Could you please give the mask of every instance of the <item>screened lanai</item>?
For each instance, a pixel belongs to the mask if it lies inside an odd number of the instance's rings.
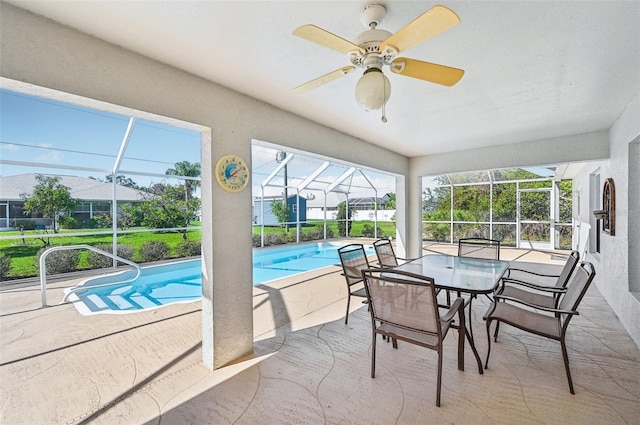
[[[48,243],[73,231],[74,236],[108,236],[112,250],[127,243],[127,235],[174,231],[192,235],[193,243],[199,243],[199,206],[199,190],[200,134],[198,126],[133,110],[127,117],[124,109],[110,110],[108,105],[98,104],[93,108],[7,90],[2,90],[3,104],[12,105],[2,117],[2,177],[34,182],[19,176],[40,174],[60,177],[62,185],[68,182],[79,201],[71,215],[77,222],[65,217],[60,224],[67,232],[57,233],[51,223],[40,231],[16,233],[31,217],[24,215],[22,194],[31,192],[32,187],[3,184],[0,207],[6,231],[0,238],[39,244],[45,232]],[[325,157],[265,141],[254,140],[252,144],[252,219],[254,247],[341,237],[396,238],[395,215],[396,176],[335,158]],[[479,236],[500,239],[505,246],[548,249],[570,249],[575,228],[571,182],[562,178],[565,166],[552,165],[522,169],[493,170],[423,177],[422,206],[422,239],[426,242],[454,243],[462,237]],[[184,204],[178,207],[193,210],[189,218],[178,223],[166,221],[135,222],[129,207],[148,201],[168,186],[184,187]],[[286,203],[287,216],[276,217],[272,205]],[[19,111],[28,109],[35,126],[21,121]]]
[[[573,210],[574,196],[571,179],[562,179],[567,166],[550,165],[546,166],[489,170],[422,177],[422,224],[423,241],[453,242],[466,237],[480,237],[500,240],[503,245],[524,248],[547,249],[571,249],[575,222],[572,217],[578,215]]]
[[[56,94],[56,99],[63,97],[68,101],[54,100],[44,88],[41,96],[3,89],[0,93],[3,112],[0,119],[2,128],[0,168],[0,232],[1,253],[11,258],[10,277],[27,277],[38,272],[30,258],[36,256],[39,249],[54,245],[74,245],[88,242],[129,257],[126,245],[138,246],[153,239],[167,242],[162,232],[171,232],[200,241],[198,220],[200,204],[200,134],[198,127],[184,122],[85,99],[77,102],[74,96]],[[65,192],[71,202],[48,209],[46,203],[56,203],[54,196]],[[83,253],[78,268],[92,268]]]
[[[393,220],[395,209],[395,176],[336,159],[323,157],[266,142],[254,140],[252,149],[253,169],[253,217],[254,235],[259,232],[260,246],[265,246],[266,229],[277,226],[287,232],[293,228],[290,241],[299,242],[307,238],[324,239],[340,236],[356,237],[360,236],[379,237],[384,236],[391,237],[395,236]],[[277,216],[278,207],[285,204],[285,212]],[[380,222],[387,223],[385,235]],[[337,225],[337,234],[332,228],[331,223]],[[362,222],[364,229],[358,228],[357,222]],[[366,198],[367,204],[362,204]]]

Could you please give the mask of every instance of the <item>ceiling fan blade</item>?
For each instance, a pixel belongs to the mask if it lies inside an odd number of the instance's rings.
[[[437,64],[406,58],[396,58],[390,66],[390,70],[394,73],[439,84],[447,86],[453,86],[461,79],[464,74],[464,70]]]
[[[365,52],[363,49],[349,41],[321,28],[311,24],[307,24],[294,29],[293,34],[300,37],[321,45],[332,49],[344,54],[347,54],[353,51],[360,51],[363,55]]]
[[[348,66],[341,68],[310,81],[299,86],[293,90],[297,93],[302,93],[320,86],[337,79],[350,73],[355,70],[355,66]]]
[[[457,25],[460,21],[459,17],[453,11],[442,5],[438,5],[433,7],[384,41],[380,47],[380,51],[385,51],[387,47],[393,47],[399,52],[404,51],[417,44],[444,31]]]

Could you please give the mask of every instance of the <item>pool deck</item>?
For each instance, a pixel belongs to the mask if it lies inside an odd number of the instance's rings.
[[[492,345],[491,367],[480,376],[468,349],[465,372],[457,371],[455,337],[446,338],[443,372],[442,407],[435,407],[436,353],[404,343],[397,350],[378,339],[377,379],[370,379],[371,324],[367,309],[354,297],[348,326],[344,324],[346,287],[338,266],[323,269],[254,288],[254,357],[211,372],[201,362],[201,315],[199,302],[173,305],[151,311],[132,314],[81,316],[71,304],[40,308],[39,285],[4,286],[0,292],[0,424],[334,424],[412,424],[435,423],[478,424],[640,424],[640,352],[594,285],[590,288],[581,306],[581,314],[571,322],[567,341],[576,394],[569,394],[559,344],[502,325],[499,343]],[[487,349],[482,316],[489,302],[482,296],[474,304],[473,315],[476,344],[483,359]],[[503,249],[502,259],[511,260],[525,253],[519,260],[559,264],[549,254]],[[80,279],[51,283],[48,295],[51,305],[61,299],[63,289],[77,284]],[[431,246],[441,252],[455,250],[451,246]]]

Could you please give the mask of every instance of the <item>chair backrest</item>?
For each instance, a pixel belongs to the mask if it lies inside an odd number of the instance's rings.
[[[391,271],[387,269],[369,269],[362,272],[373,322],[388,323],[398,327],[418,332],[436,335],[441,339],[442,335],[436,295],[433,278],[402,271]]]
[[[362,274],[362,270],[370,268],[365,250],[363,244],[350,244],[338,249],[338,252],[343,270],[343,274],[347,280],[347,284],[350,286],[360,282],[363,280]]]
[[[387,267],[392,267],[398,265],[397,259],[394,252],[393,247],[390,240],[386,239],[379,239],[373,243],[373,244],[380,266]]]
[[[491,239],[479,238],[461,238],[458,242],[458,256],[463,257],[498,260],[500,259],[500,241]]]
[[[565,287],[569,281],[572,274],[580,259],[580,255],[578,251],[573,250],[569,256],[566,262],[556,283],[555,287]]]
[[[596,273],[592,264],[588,262],[582,262],[580,266],[576,269],[571,278],[567,287],[567,291],[562,297],[559,304],[558,309],[570,311],[577,311],[577,308],[594,278]],[[563,329],[565,329],[573,315],[562,314],[561,317]]]

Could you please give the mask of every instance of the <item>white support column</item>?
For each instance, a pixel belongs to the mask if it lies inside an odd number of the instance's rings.
[[[113,254],[117,254],[117,244],[118,246],[117,237],[117,190],[116,177],[118,172],[125,152],[129,142],[131,133],[133,129],[136,119],[132,116],[130,119],[117,156],[112,169],[112,240]],[[113,257],[113,267],[117,268],[117,260]]]

